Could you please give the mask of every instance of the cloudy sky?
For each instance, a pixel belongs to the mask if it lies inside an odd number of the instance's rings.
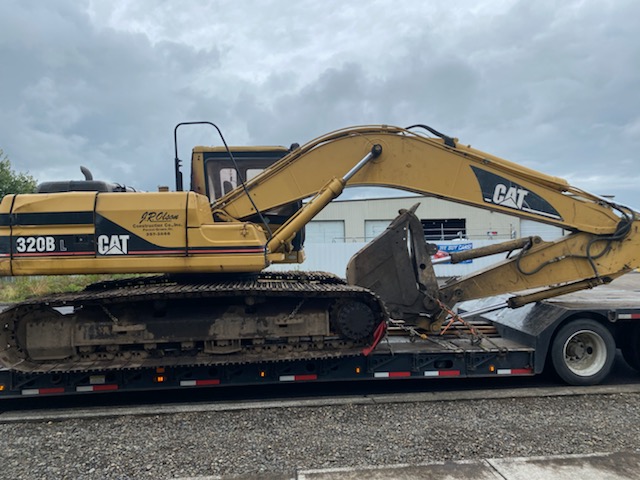
[[[151,191],[163,184],[173,185],[173,127],[180,121],[207,120],[218,123],[230,144],[301,144],[324,133],[350,125],[387,123],[402,126],[422,122],[483,150],[569,180],[572,184],[598,194],[615,194],[618,201],[640,209],[640,2],[631,0],[581,1],[434,0],[426,1],[271,0],[188,1],[136,0],[1,0],[0,11],[0,145],[17,170],[31,172],[39,181],[80,178],[79,165],[87,165],[97,177]],[[188,160],[191,145],[219,143],[209,130],[195,127],[182,135],[180,156]]]

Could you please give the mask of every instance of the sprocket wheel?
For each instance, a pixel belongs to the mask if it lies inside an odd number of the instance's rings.
[[[377,325],[377,317],[371,308],[366,303],[351,300],[339,301],[333,308],[331,315],[332,325],[335,330],[344,337],[357,342],[372,336]]]

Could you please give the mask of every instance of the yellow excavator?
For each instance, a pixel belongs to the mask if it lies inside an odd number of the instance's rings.
[[[352,127],[330,133],[299,147],[228,147],[217,126],[205,121],[219,132],[223,147],[195,147],[192,154],[190,190],[184,191],[177,139],[178,128],[198,121],[178,125],[174,131],[176,190],[147,193],[93,179],[85,169],[85,180],[41,183],[37,194],[5,196],[0,204],[0,276],[106,273],[151,274],[90,285],[83,292],[37,297],[18,304],[0,314],[0,361],[5,368],[27,372],[45,372],[185,365],[217,365],[246,362],[337,357],[358,354],[379,342],[389,318],[400,320],[430,333],[438,331],[457,302],[509,292],[525,292],[508,300],[513,307],[605,283],[640,266],[639,214],[631,209],[569,185],[565,180],[540,173],[467,146],[423,124],[404,128],[383,125]],[[426,242],[414,208],[402,212],[383,234],[354,256],[347,269],[347,280],[317,272],[265,272],[271,264],[303,262],[303,227],[348,186],[392,187],[560,226],[570,234],[548,243],[535,236],[451,255],[452,263],[505,251],[507,258],[490,268],[438,285],[431,260],[432,248]]]

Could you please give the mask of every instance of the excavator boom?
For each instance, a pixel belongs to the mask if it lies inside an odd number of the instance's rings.
[[[382,151],[377,158],[359,171],[349,182],[349,186],[376,186],[391,187],[556,225],[568,230],[600,234],[610,234],[616,232],[620,217],[613,203],[569,185],[565,180],[538,172],[462,144],[455,139],[430,138],[410,130],[387,126],[365,126],[340,130],[318,138],[295,150],[245,184],[252,199],[247,198],[245,189],[239,187],[214,203],[214,210],[222,210],[230,217],[241,220],[256,214],[255,209],[266,210],[289,203],[294,200],[312,197],[332,178],[340,177],[371,150],[373,145],[380,145]]]

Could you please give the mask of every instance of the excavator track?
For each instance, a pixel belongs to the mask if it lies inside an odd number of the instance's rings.
[[[374,293],[361,287],[348,285],[338,277],[320,272],[264,272],[254,277],[188,276],[167,276],[143,277],[92,284],[80,292],[40,297],[17,304],[0,314],[0,362],[5,368],[26,372],[53,372],[103,370],[129,368],[237,364],[257,362],[315,359],[356,355],[371,346],[388,317],[384,304]]]

